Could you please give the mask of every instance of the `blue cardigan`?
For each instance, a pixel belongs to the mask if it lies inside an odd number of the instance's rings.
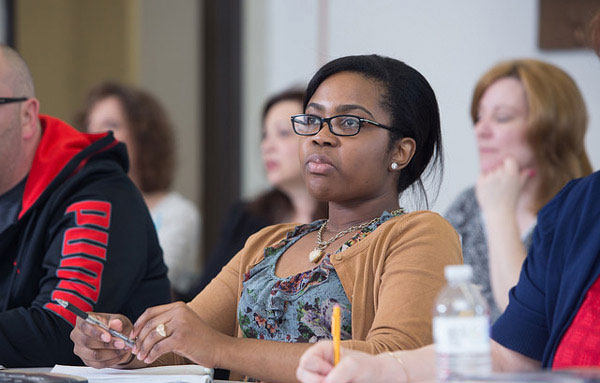
[[[529,357],[541,361],[543,367],[551,367],[557,347],[580,307],[589,288],[596,280],[600,273],[600,172],[596,172],[590,176],[572,181],[549,203],[539,213],[537,226],[534,233],[533,242],[523,266],[518,283],[510,292],[510,301],[505,313],[497,320],[492,328],[492,338],[503,346]]]

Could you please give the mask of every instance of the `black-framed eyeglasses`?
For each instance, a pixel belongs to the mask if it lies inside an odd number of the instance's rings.
[[[0,105],[3,104],[13,103],[18,102],[22,102],[28,100],[28,98],[26,97],[19,97],[15,98],[11,97],[0,97]]]
[[[299,114],[291,116],[291,120],[294,132],[299,135],[304,136],[312,136],[318,134],[323,127],[324,123],[328,124],[331,133],[338,136],[353,136],[358,134],[364,123],[366,123],[388,130],[392,131],[392,128],[374,121],[356,116],[352,115],[339,115],[326,118],[308,114]]]

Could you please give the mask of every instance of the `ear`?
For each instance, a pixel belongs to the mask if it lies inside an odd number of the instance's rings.
[[[411,160],[414,155],[416,148],[416,141],[412,138],[405,137],[401,139],[396,141],[392,150],[388,167],[389,171],[396,171],[400,170],[404,168],[409,164]]]
[[[39,101],[35,98],[31,98],[21,104],[20,118],[21,124],[22,137],[26,140],[30,139],[35,136],[39,128]]]

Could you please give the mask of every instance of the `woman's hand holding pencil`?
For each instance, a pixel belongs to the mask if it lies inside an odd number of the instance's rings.
[[[321,341],[309,348],[301,357],[296,373],[298,380],[304,383],[395,383],[406,382],[406,376],[399,367],[399,363],[387,354],[372,355],[362,352],[345,348],[340,348],[340,362],[334,367],[334,341]]]
[[[306,351],[301,358],[295,375],[301,382],[309,383],[392,383],[405,380],[397,380],[403,378],[396,373],[397,362],[390,363],[389,357],[384,354],[377,356],[368,354],[358,351],[340,348],[341,324],[341,314],[340,307],[336,305],[333,309],[331,324],[332,341],[325,341],[319,342]]]

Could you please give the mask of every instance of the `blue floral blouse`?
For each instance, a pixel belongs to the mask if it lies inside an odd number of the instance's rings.
[[[331,253],[327,253],[320,264],[310,270],[281,279],[275,275],[276,264],[281,255],[291,246],[305,235],[318,229],[323,223],[323,219],[310,224],[298,226],[276,245],[264,249],[264,259],[245,274],[242,291],[238,307],[238,321],[244,337],[289,342],[313,343],[323,339],[331,339],[331,323],[332,309],[335,304],[340,305],[342,317],[341,339],[351,339],[351,304],[346,295],[340,280],[330,260]],[[380,219],[356,234],[332,254],[336,254],[355,244],[377,228],[381,224],[401,212],[393,214],[384,211]]]

